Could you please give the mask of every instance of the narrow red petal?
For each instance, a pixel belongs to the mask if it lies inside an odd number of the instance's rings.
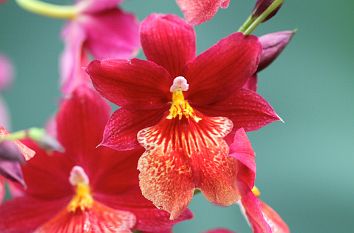
[[[188,61],[195,57],[196,50],[195,33],[193,27],[188,24],[177,16],[173,15],[152,14],[144,20],[141,26],[141,41],[144,52],[148,60],[152,61],[162,66],[170,73],[172,77],[176,77],[182,74],[184,67]]]
[[[248,220],[252,228],[254,233],[274,233],[271,228],[262,212],[261,202],[253,193],[248,187],[244,185],[240,185],[240,190],[242,190],[241,207],[242,210],[242,206],[245,213],[245,216]]]
[[[211,105],[201,107],[197,108],[202,112],[207,115],[214,116],[219,116],[221,115],[228,118],[232,120],[236,129],[243,128],[247,131],[251,131],[259,129],[270,123],[276,121],[281,120],[269,103],[265,99],[255,92],[250,90],[244,89],[240,89],[227,98],[221,101],[215,103]]]
[[[181,9],[185,16],[188,21],[194,25],[203,23],[204,22],[211,19],[217,12],[220,7],[223,8],[227,8],[230,2],[230,0],[207,0],[209,1],[203,0],[177,0],[177,3]]]
[[[254,187],[256,175],[256,167],[255,154],[252,147],[250,142],[243,128],[236,130],[233,143],[230,146],[230,156],[238,160],[239,162],[239,171],[237,177],[237,182],[242,182],[247,185],[250,190]]]
[[[252,76],[256,72],[261,52],[261,46],[256,36],[246,36],[241,33],[235,33],[221,40],[216,44],[201,54],[189,63],[183,76],[187,79],[190,87],[189,91],[186,94],[191,103],[195,105],[203,105],[210,104],[223,99],[229,96],[236,90],[244,85],[248,78]]]
[[[130,150],[136,148],[140,146],[137,140],[137,133],[142,129],[153,125],[159,122],[164,113],[167,109],[149,110],[131,111],[121,108],[114,112],[107,124],[104,131],[103,140],[101,145],[117,150],[123,151],[124,150]]]
[[[198,113],[202,119],[198,122],[190,118],[174,119],[170,120],[166,119],[162,119],[159,124],[142,130],[138,134],[138,141],[145,147],[146,151],[139,160],[138,167],[140,171],[140,185],[143,195],[157,206],[167,211],[171,214],[171,219],[175,219],[188,205],[192,198],[193,194],[195,188],[200,188],[207,198],[210,201],[220,205],[230,205],[236,202],[239,197],[235,181],[237,173],[237,164],[236,160],[228,156],[228,146],[222,138],[232,130],[232,122],[226,118],[220,117],[209,118]]]
[[[268,223],[272,229],[272,233],[290,233],[290,230],[286,223],[284,221],[275,210],[270,207],[270,206],[263,202],[261,202],[261,205],[263,213]]]
[[[91,77],[91,78],[96,89],[106,98],[117,105],[134,109],[143,109],[160,108],[166,105],[171,95],[169,89],[172,83],[172,79],[166,70],[160,66],[152,62],[135,59],[129,61],[123,60],[112,60],[94,61],[89,64],[87,71]]]
[[[97,202],[95,202],[92,208],[88,210],[84,211],[78,211],[74,213],[69,212],[65,209],[64,209],[52,219],[43,225],[36,229],[35,233],[46,233],[50,232],[61,233],[83,233],[81,232],[90,233],[129,233],[133,232],[130,230],[135,224],[135,216],[128,212],[123,211],[115,210]]]

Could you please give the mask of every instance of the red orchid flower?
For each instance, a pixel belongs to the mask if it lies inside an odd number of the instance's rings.
[[[80,0],[76,5],[78,10],[77,14],[68,24],[63,31],[63,38],[65,42],[65,49],[62,55],[61,60],[62,91],[66,94],[70,94],[72,90],[83,82],[87,82],[89,78],[83,69],[88,63],[88,55],[90,54],[97,59],[110,58],[130,58],[136,54],[139,46],[138,31],[138,22],[134,15],[129,13],[123,12],[121,9],[117,8],[117,4],[122,2],[122,0]]]
[[[230,0],[176,0],[177,3],[181,9],[184,14],[184,15],[188,22],[194,25],[200,24],[214,17],[214,16],[220,8],[226,8],[229,6]]]
[[[258,198],[260,194],[259,190],[254,187],[256,172],[255,154],[244,130],[240,128],[235,134],[235,138],[234,142],[230,147],[230,155],[239,161],[239,172],[237,178],[237,182],[241,195],[241,208],[245,214],[251,225],[254,233],[290,233],[288,226],[274,210]]]
[[[195,187],[199,188],[210,201],[222,205],[231,205],[239,199],[238,191],[234,184],[237,171],[236,161],[228,156],[228,146],[223,138],[234,129],[243,127],[249,130],[255,130],[279,118],[270,105],[256,92],[242,88],[247,79],[255,73],[261,51],[261,46],[256,37],[235,33],[223,39],[202,54],[196,57],[195,33],[192,27],[176,16],[152,14],[141,25],[141,43],[148,61],[136,59],[130,60],[110,60],[94,61],[87,68],[95,87],[103,96],[121,107],[112,116],[105,129],[102,145],[119,150],[128,150],[138,147],[138,142],[147,149],[139,160],[140,186],[144,196],[153,201],[155,205],[171,213],[171,219],[176,218],[186,207],[192,198]]]
[[[141,149],[124,152],[119,152],[106,148],[95,148],[101,138],[103,130],[110,113],[108,104],[104,102],[98,94],[86,87],[80,87],[72,93],[72,97],[64,101],[56,117],[58,139],[65,148],[65,153],[54,152],[50,155],[36,145],[32,145],[37,155],[22,167],[23,172],[27,187],[23,196],[7,202],[0,207],[0,232],[6,233],[11,232],[23,233],[34,232],[70,232],[74,233],[89,232],[96,233],[103,232],[128,233],[135,229],[147,232],[169,232],[176,221],[168,221],[168,213],[157,209],[147,200],[141,194],[138,184],[138,173],[136,169],[137,160],[141,153]],[[178,221],[190,218],[192,214],[187,210]]]
[[[257,73],[268,67],[281,53],[285,48],[291,40],[294,35],[296,31],[283,31],[279,32],[271,33],[261,36],[259,40],[262,46],[262,52],[259,65],[256,73],[250,78],[248,80],[244,86],[244,88],[247,88],[256,91],[257,89]]]

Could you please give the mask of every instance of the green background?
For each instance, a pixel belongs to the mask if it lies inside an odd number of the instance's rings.
[[[275,123],[260,130],[249,134],[257,154],[258,175],[257,184],[262,192],[262,199],[275,208],[288,223],[294,233],[342,233],[354,232],[354,73],[354,1],[350,0],[335,1],[323,0],[304,1],[288,0],[277,16],[257,29],[256,34],[260,35],[264,33],[297,28],[298,32],[293,41],[278,60],[268,69],[260,74],[260,93],[270,102],[286,123]],[[58,55],[62,52],[63,45],[59,37],[63,22],[30,14],[16,7],[15,2],[11,1],[0,6],[0,52],[10,57],[16,68],[16,81],[12,87],[3,94],[11,110],[13,130],[43,125],[56,109],[59,96],[58,85]],[[250,231],[237,206],[226,208],[216,207],[206,202],[201,195],[193,200],[191,207],[195,214],[194,220],[176,226],[176,232],[198,233],[208,229],[221,226],[243,233]],[[198,43],[198,50],[203,51],[221,38],[235,31],[247,17],[255,1],[231,1],[230,8],[220,11],[212,21],[197,27]],[[182,15],[173,0],[127,0],[122,7],[136,13],[140,20],[152,12],[176,13]]]

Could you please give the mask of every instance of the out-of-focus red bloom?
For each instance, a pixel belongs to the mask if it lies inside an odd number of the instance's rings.
[[[27,187],[23,196],[7,202],[0,207],[0,232],[6,233],[11,232],[23,233],[34,232],[96,232],[116,232],[127,233],[135,229],[147,232],[168,232],[176,221],[168,221],[168,213],[157,209],[147,200],[141,194],[138,184],[138,176],[136,168],[137,160],[141,153],[141,149],[124,152],[119,152],[106,148],[95,148],[101,139],[102,133],[110,114],[109,107],[96,92],[86,87],[80,87],[72,93],[72,97],[62,103],[60,110],[56,117],[58,139],[65,148],[65,153],[55,152],[49,155],[42,149],[35,145],[31,145],[35,150],[37,155],[22,167],[23,172]],[[191,218],[190,212],[186,211],[179,220]]]
[[[192,27],[176,16],[152,14],[141,25],[141,43],[148,61],[136,59],[130,60],[105,60],[92,62],[87,69],[97,90],[105,97],[121,107],[112,116],[106,127],[102,145],[119,150],[128,150],[138,147],[136,136],[146,151],[139,160],[140,186],[144,196],[153,201],[155,205],[171,213],[171,218],[175,218],[190,202],[195,188],[200,188],[209,201],[222,205],[231,205],[239,199],[238,191],[234,184],[237,172],[237,165],[234,159],[228,156],[228,146],[223,138],[234,129],[242,127],[248,130],[256,130],[269,123],[279,119],[270,105],[256,92],[242,88],[248,78],[255,73],[258,65],[261,48],[257,38],[253,36],[245,36],[241,33],[235,33],[223,39],[199,56],[195,57],[195,33]]]
[[[237,178],[238,187],[241,194],[241,208],[244,212],[252,228],[254,233],[290,233],[289,229],[285,223],[276,212],[258,198],[259,192],[254,186],[256,174],[255,154],[245,132],[243,129],[239,129],[236,133],[234,143],[230,147],[230,155],[239,161],[239,172]]]
[[[65,42],[65,49],[62,55],[61,60],[62,91],[66,94],[68,94],[83,82],[88,82],[88,78],[82,67],[86,66],[88,62],[88,55],[90,54],[97,59],[110,58],[129,58],[136,54],[139,46],[138,29],[138,23],[134,15],[123,11],[117,7],[117,3],[123,2],[120,0],[82,0],[77,2],[78,15],[67,24],[63,31],[63,38]]]
[[[200,24],[214,17],[214,16],[220,8],[226,8],[229,6],[230,0],[176,0],[184,15],[188,22],[195,25]]]
[[[281,53],[285,48],[291,40],[295,33],[295,31],[280,31],[282,32],[277,32],[264,35],[259,38],[259,40],[262,46],[262,52],[259,65],[257,71],[246,83],[244,87],[255,91],[257,90],[257,73],[268,67]]]

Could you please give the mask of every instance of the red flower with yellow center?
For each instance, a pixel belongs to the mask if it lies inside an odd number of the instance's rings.
[[[145,197],[152,201],[157,206],[171,213],[171,219],[176,218],[186,207],[192,198],[195,188],[200,189],[210,201],[222,205],[230,205],[239,200],[238,190],[235,183],[238,169],[236,160],[228,156],[229,149],[224,137],[239,128],[254,130],[279,119],[269,104],[254,91],[242,88],[248,79],[256,72],[262,48],[255,36],[245,36],[241,33],[235,33],[223,39],[202,54],[196,57],[195,33],[192,27],[176,16],[152,14],[141,24],[141,43],[148,61],[136,59],[130,60],[105,60],[92,62],[87,69],[97,90],[105,97],[121,107],[112,116],[106,127],[102,145],[119,150],[128,150],[138,147],[138,141],[146,150],[139,161],[138,168],[140,172],[140,186]]]
[[[170,232],[176,221],[170,221],[168,213],[158,209],[141,195],[138,183],[138,172],[136,168],[137,161],[142,152],[142,149],[120,152],[107,148],[95,148],[101,139],[104,127],[109,117],[110,111],[108,104],[94,91],[82,86],[73,91],[71,98],[63,102],[56,118],[57,131],[58,139],[65,149],[65,153],[55,152],[49,154],[38,146],[30,144],[36,153],[35,157],[22,166],[23,175],[27,186],[22,196],[13,199],[0,206],[0,232],[5,233],[53,232],[88,233],[127,233],[137,230],[144,232]],[[190,212],[186,211],[179,220],[191,218]]]

